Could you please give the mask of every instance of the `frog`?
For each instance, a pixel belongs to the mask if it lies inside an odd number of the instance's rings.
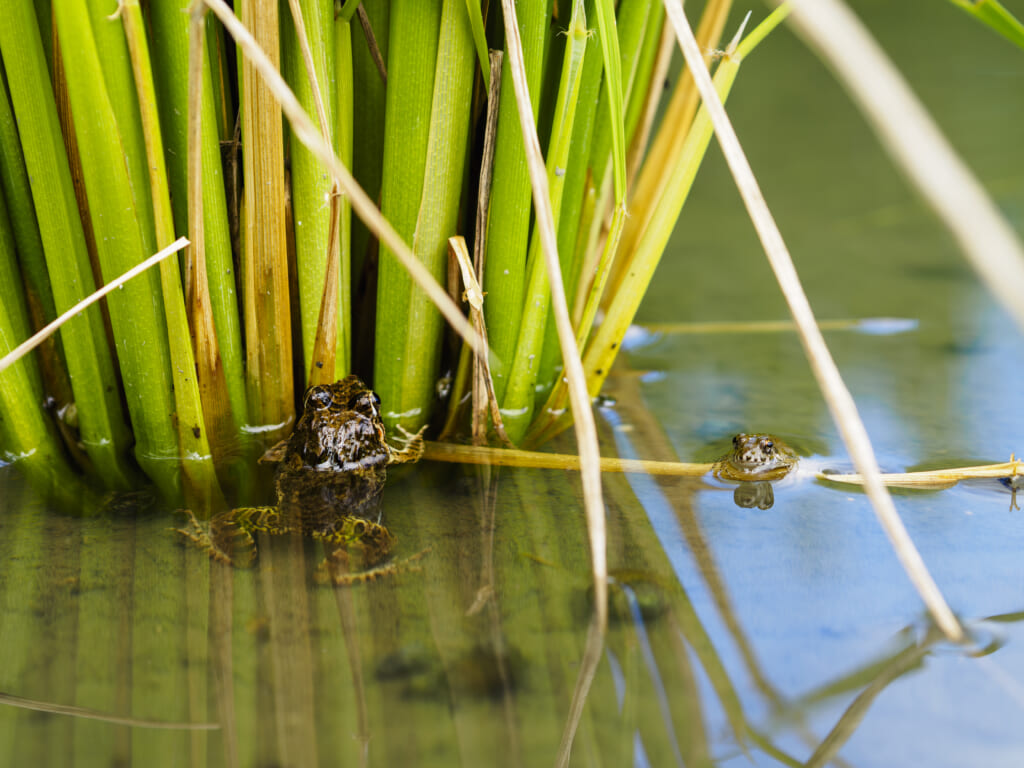
[[[265,464],[277,464],[274,480],[275,506],[236,508],[215,514],[205,526],[188,510],[188,526],[175,530],[219,562],[239,567],[250,566],[257,556],[256,532],[278,535],[297,533],[325,542],[329,556],[316,570],[316,581],[349,584],[372,580],[420,557],[424,552],[390,566],[381,565],[395,547],[397,539],[382,523],[381,496],[389,465],[416,462],[424,452],[423,429],[414,435],[400,427],[402,447],[396,449],[387,440],[378,396],[354,374],[334,383],[313,385],[304,393],[302,413],[291,435],[267,451],[260,461]]]
[[[738,484],[734,491],[734,502],[741,508],[758,508],[766,511],[774,505],[774,492],[770,481],[778,480],[789,474],[797,465],[799,458],[795,451],[778,438],[767,434],[753,434],[739,433],[733,439],[733,450],[720,458],[713,466],[712,473],[716,479]]]
[[[733,450],[720,458],[713,466],[712,472],[714,477],[720,480],[741,483],[750,483],[779,480],[789,474],[798,464],[799,458],[795,451],[779,438],[766,434],[750,434],[740,433],[733,437]]]

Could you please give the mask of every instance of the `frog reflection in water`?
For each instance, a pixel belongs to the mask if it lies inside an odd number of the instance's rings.
[[[375,566],[389,554],[397,540],[380,522],[380,497],[389,464],[416,462],[423,453],[422,431],[414,436],[402,430],[406,446],[399,450],[387,444],[379,409],[381,399],[352,374],[335,384],[311,386],[305,393],[303,411],[291,437],[270,449],[260,461],[280,462],[275,477],[276,506],[239,508],[214,515],[207,529],[190,514],[189,528],[177,530],[219,561],[239,566],[249,565],[256,555],[255,533],[281,534],[300,533],[326,542],[330,558],[341,564],[351,562],[352,574],[339,574],[332,579],[339,585],[365,581],[396,570],[397,566]],[[329,580],[331,571],[325,560],[317,572],[317,581]]]
[[[797,465],[799,458],[791,448],[774,436],[759,434],[750,435],[741,433],[733,437],[733,450],[715,463],[712,472],[716,479],[739,483],[733,495],[736,505],[746,508],[756,507],[767,510],[774,504],[774,494],[770,482],[784,477]]]

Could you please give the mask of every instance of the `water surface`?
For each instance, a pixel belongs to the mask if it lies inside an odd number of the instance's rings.
[[[425,465],[395,475],[385,494],[385,518],[405,555],[430,547],[420,570],[349,589],[317,586],[311,577],[324,552],[310,541],[263,538],[257,568],[237,571],[214,564],[167,529],[182,520],[166,508],[131,516],[69,517],[43,505],[9,467],[0,471],[4,510],[0,518],[0,691],[29,699],[146,721],[128,725],[0,705],[0,762],[21,765],[551,765],[565,730],[588,627],[588,553],[577,477],[557,470],[507,470],[491,473]],[[608,476],[609,563],[615,576],[613,620],[573,743],[573,765],[795,765],[820,759],[826,736],[838,745],[837,766],[1016,766],[1024,762],[1024,559],[1024,521],[1008,490],[994,484],[932,492],[896,492],[896,506],[950,605],[975,633],[978,655],[939,642],[862,493],[813,480],[811,466],[849,469],[849,462],[794,334],[750,331],[739,333],[652,333],[626,351],[607,388],[615,403],[600,410],[605,452],[649,458],[712,459],[735,431],[774,431],[806,447],[803,477],[778,485],[771,509],[738,509],[730,489],[699,481]],[[764,44],[742,70],[729,107],[821,319],[897,317],[914,321],[895,334],[829,331],[826,339],[855,397],[884,469],[1003,460],[1021,450],[1023,338],[977,282],[943,229],[894,171],[862,120],[820,65],[785,31]],[[1015,226],[1024,220],[1024,157],[1015,152],[1023,119],[1024,56],[948,6],[863,2],[857,6]],[[785,309],[717,150],[712,150],[637,321],[643,325],[784,319]],[[211,731],[154,730],[153,723],[214,724]]]

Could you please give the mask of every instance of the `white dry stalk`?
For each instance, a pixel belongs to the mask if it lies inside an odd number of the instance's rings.
[[[474,311],[482,311],[484,294],[476,278],[464,239],[460,237],[449,239],[450,250],[455,255],[461,274],[464,287],[463,300],[468,302]]]
[[[192,731],[209,731],[221,729],[221,723],[190,722],[179,722],[143,719],[118,716],[87,708],[60,704],[26,698],[0,692],[0,704],[26,710],[61,715],[95,721],[138,728]]]
[[[975,270],[1020,326],[1024,330],[1024,250],[1011,228],[968,167],[963,163],[882,49],[859,20],[841,0],[794,0],[790,18],[803,38],[830,67],[847,88],[889,152],[952,233]]]
[[[951,641],[958,642],[963,638],[963,631],[931,576],[899,517],[892,500],[880,478],[880,471],[865,428],[849,391],[846,387],[824,341],[801,285],[788,250],[769,210],[723,106],[714,88],[697,43],[678,0],[663,0],[667,14],[674,28],[688,68],[693,76],[704,105],[708,111],[721,147],[774,273],[797,325],[801,341],[816,379],[858,472],[865,478],[865,490],[877,516],[906,572],[938,626]]]
[[[488,361],[489,349],[483,306],[484,293],[477,278],[463,236],[454,236],[449,238],[449,253],[454,255],[460,269],[464,288],[462,299],[469,303],[471,321],[482,342],[485,354],[481,356],[473,355],[473,418],[472,429],[475,446],[486,441],[486,413],[489,409],[495,432],[508,449],[514,447],[504,428]]]
[[[292,129],[300,140],[328,169],[350,200],[352,207],[379,241],[391,251],[413,279],[434,303],[451,326],[475,350],[481,350],[479,338],[459,309],[433,276],[413,254],[409,247],[380,212],[332,149],[323,139],[276,68],[249,32],[223,0],[202,0],[220,21],[264,80],[290,122]]]
[[[188,239],[182,237],[113,280],[69,309],[17,347],[0,359],[0,373],[12,365],[54,333],[64,324],[117,288],[190,244]]]
[[[558,258],[557,244],[546,169],[534,123],[514,0],[502,0],[507,50],[532,188],[536,218],[551,291],[551,299],[564,365],[563,375],[567,378],[582,469],[582,482],[586,518],[591,550],[592,575],[594,579],[596,621],[602,636],[607,623],[607,573],[605,515],[602,493],[597,433],[582,364],[568,310]]]

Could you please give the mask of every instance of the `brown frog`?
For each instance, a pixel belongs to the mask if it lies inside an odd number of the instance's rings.
[[[393,549],[396,539],[380,522],[380,498],[389,464],[416,462],[423,453],[422,431],[414,436],[402,430],[405,446],[397,450],[387,443],[380,413],[380,398],[353,374],[334,384],[310,386],[304,397],[303,411],[291,436],[269,450],[260,462],[279,462],[275,477],[276,506],[238,508],[215,515],[206,528],[189,511],[190,525],[178,531],[219,561],[239,566],[249,565],[257,554],[254,533],[282,534],[299,533],[326,542],[330,559],[348,565],[353,556],[358,559],[351,563],[352,574],[337,573],[350,568],[335,569],[334,582],[341,584],[368,580],[395,570],[396,566],[377,566]],[[332,572],[326,560],[317,570],[317,581],[326,581]]]
[[[772,435],[756,434],[751,435],[740,433],[733,438],[733,450],[719,459],[715,464],[712,471],[716,479],[733,482],[756,482],[778,480],[785,476],[797,465],[799,458],[793,450],[782,441]]]
[[[770,482],[785,477],[798,463],[799,458],[791,448],[774,436],[759,434],[749,435],[741,433],[733,437],[733,450],[718,460],[713,466],[713,476],[720,480],[738,483],[734,493],[734,501],[739,507],[748,508],[756,507],[763,510],[771,508],[774,503],[774,493]]]

